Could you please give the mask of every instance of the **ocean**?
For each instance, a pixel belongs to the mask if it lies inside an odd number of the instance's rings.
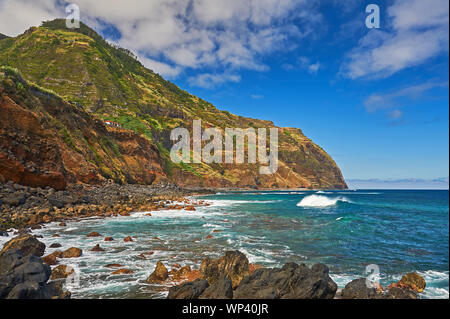
[[[288,262],[304,263],[310,266],[315,263],[325,263],[330,269],[330,275],[340,288],[354,279],[367,276],[366,269],[367,265],[375,265],[379,270],[380,283],[384,286],[399,280],[403,274],[416,271],[426,279],[427,286],[420,298],[449,298],[449,190],[352,190],[346,191],[268,191],[228,192],[200,197],[212,204],[207,207],[198,207],[196,211],[172,210],[151,212],[152,217],[139,212],[127,217],[118,217],[102,219],[92,218],[79,221],[68,222],[65,228],[52,223],[32,233],[42,236],[47,246],[56,242],[62,244],[61,250],[74,246],[83,249],[83,257],[68,259],[60,262],[74,267],[80,274],[78,283],[70,287],[73,298],[166,298],[167,286],[146,284],[145,280],[154,269],[157,261],[162,261],[170,271],[172,264],[189,265],[196,269],[205,257],[218,257],[228,250],[239,250],[247,255],[250,262],[269,267],[279,267]],[[118,263],[135,272],[127,275],[111,275],[112,270],[104,265]],[[99,238],[89,238],[85,236],[93,230],[103,235]],[[89,252],[98,242],[106,252]],[[126,243],[121,240],[127,236],[136,236],[135,241]],[[142,260],[138,255],[152,250],[153,254]],[[105,236],[112,236],[116,240],[109,242],[102,241]],[[9,238],[0,236],[1,245]],[[56,238],[51,237],[55,232],[61,236]],[[46,254],[56,250],[47,248]]]

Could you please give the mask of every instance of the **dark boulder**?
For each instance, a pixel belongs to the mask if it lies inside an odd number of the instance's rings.
[[[385,299],[417,299],[418,297],[417,293],[414,291],[410,289],[404,289],[397,287],[392,287],[384,296]]]
[[[361,278],[352,281],[345,286],[341,293],[342,299],[374,299],[380,296],[375,288],[371,288],[367,287],[366,280],[365,278]]]
[[[247,257],[242,253],[238,251],[227,251],[224,256],[217,259],[213,259],[207,258],[203,261],[200,267],[200,274],[201,278],[206,280],[212,285],[217,281],[223,276],[228,276],[232,283],[233,289],[237,287],[243,278],[249,274],[249,263]]]
[[[197,279],[197,280],[180,285],[169,288],[169,291],[167,299],[197,299],[205,290],[209,286],[208,281],[201,279]]]
[[[200,299],[232,299],[233,297],[233,293],[232,284],[231,280],[227,277],[224,276],[212,285],[205,289],[205,291],[197,298]]]
[[[7,251],[11,249],[17,249],[25,256],[32,254],[38,257],[40,257],[44,255],[45,248],[45,244],[41,242],[34,236],[25,233],[18,236],[12,239],[5,244],[0,254],[1,255]]]
[[[334,298],[337,289],[337,285],[329,276],[329,271],[328,267],[322,264],[316,264],[310,269],[304,264],[298,265],[294,263],[287,263],[281,269],[277,268],[270,269],[264,268],[256,270],[254,273],[244,278],[234,292],[233,298],[238,299],[330,299]]]
[[[70,293],[63,291],[62,286],[56,283],[47,283],[51,273],[50,267],[42,262],[40,258],[32,254],[25,256],[18,249],[9,249],[0,256],[0,298],[17,299],[39,299],[62,298],[70,298]]]

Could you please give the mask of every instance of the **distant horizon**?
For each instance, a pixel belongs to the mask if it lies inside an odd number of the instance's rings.
[[[428,179],[411,178],[399,179],[378,179],[374,178],[372,179],[346,179],[347,184],[350,189],[361,189],[398,190],[449,190],[449,177],[440,177],[442,178]]]

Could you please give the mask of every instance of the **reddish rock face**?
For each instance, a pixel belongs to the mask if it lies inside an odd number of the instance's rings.
[[[126,236],[128,237],[124,238],[124,242],[133,242],[133,240],[130,236]]]
[[[12,83],[6,90],[5,82],[0,83],[0,175],[2,180],[33,187],[50,187],[61,191],[70,183],[80,182],[90,184],[99,184],[106,180],[103,168],[95,162],[95,158],[99,158],[111,173],[116,182],[151,184],[156,180],[165,180],[167,175],[163,172],[161,156],[154,143],[132,131],[112,129],[106,127],[85,111],[53,95],[30,90],[26,82],[21,83],[25,88],[22,93],[16,90],[15,82],[23,81],[11,75],[6,81]],[[53,117],[59,121],[58,127],[47,119]],[[84,139],[76,138],[77,132],[82,132]],[[18,96],[23,94],[29,95],[27,101]],[[106,141],[107,147],[100,142]],[[119,149],[121,157],[116,154]]]

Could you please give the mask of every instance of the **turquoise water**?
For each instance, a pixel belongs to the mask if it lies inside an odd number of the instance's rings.
[[[51,224],[34,233],[44,236],[43,240],[47,245],[57,241],[63,245],[62,249],[74,246],[83,248],[83,257],[68,262],[80,272],[80,284],[71,288],[75,298],[163,298],[167,292],[167,286],[149,285],[144,282],[159,260],[168,266],[176,263],[197,268],[204,257],[218,257],[228,249],[238,249],[245,253],[251,262],[271,267],[280,266],[287,262],[293,262],[310,264],[321,262],[329,266],[332,278],[342,287],[353,279],[366,276],[365,270],[368,264],[378,264],[382,284],[386,285],[401,278],[402,274],[413,271],[419,272],[427,280],[427,287],[422,298],[449,298],[449,191],[435,191],[363,190],[357,191],[292,191],[223,193],[201,198],[211,202],[211,206],[198,208],[196,212],[178,211],[163,211],[153,212],[151,217],[138,212],[131,216],[102,219],[92,219],[68,223],[66,228]],[[111,269],[103,267],[110,263],[119,263],[135,272],[130,275],[111,275]],[[107,250],[102,253],[87,251],[97,243]],[[103,238],[87,238],[86,234],[94,230],[102,234]],[[124,243],[121,239],[127,236],[137,236],[134,242]],[[155,253],[144,260],[137,255],[148,251]],[[113,236],[116,240],[112,242],[102,242],[104,236]],[[61,238],[50,238],[55,233],[61,234]],[[212,239],[205,239],[208,234],[214,235]],[[46,253],[50,253],[55,249],[47,249]]]

